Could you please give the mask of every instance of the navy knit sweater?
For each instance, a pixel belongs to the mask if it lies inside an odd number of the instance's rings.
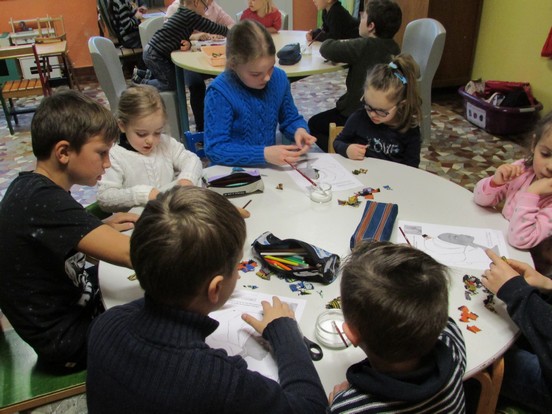
[[[324,413],[327,406],[326,396],[295,321],[289,318],[280,318],[270,323],[264,331],[264,338],[270,342],[279,370],[280,384],[248,369],[245,361],[239,356],[228,356],[224,350],[209,348],[204,339],[215,330],[219,323],[207,316],[157,304],[147,297],[122,306],[114,307],[96,319],[90,331],[88,360],[87,401],[90,413],[226,413]]]

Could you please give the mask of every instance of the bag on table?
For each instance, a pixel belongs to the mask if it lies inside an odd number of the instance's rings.
[[[252,244],[253,250],[265,267],[283,277],[324,283],[329,284],[335,280],[339,268],[340,258],[337,254],[333,254],[320,248],[300,240],[294,239],[279,239],[270,232],[265,232],[258,237]],[[276,255],[288,252],[290,256],[301,256],[307,267],[294,266],[283,263],[284,267],[288,267],[290,270],[279,268],[265,258],[273,253],[276,257],[285,259],[286,256]]]
[[[389,241],[392,233],[394,223],[398,214],[398,205],[391,203],[384,203],[367,200],[364,212],[362,218],[350,240],[350,245],[351,249],[357,244],[364,240]]]
[[[258,170],[254,170],[248,171],[240,169],[237,169],[228,174],[220,176],[212,177],[207,180],[207,188],[220,194],[226,197],[240,196],[258,191],[263,193],[264,189],[264,184]]]
[[[300,61],[302,56],[300,47],[299,43],[294,43],[292,44],[288,44],[283,47],[277,52],[277,56],[279,59],[279,65],[292,65]]]

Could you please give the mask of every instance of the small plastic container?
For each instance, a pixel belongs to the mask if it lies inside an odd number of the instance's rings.
[[[318,203],[326,203],[332,200],[332,186],[328,183],[321,182],[316,184],[318,186],[311,186],[309,196],[312,201]]]
[[[331,309],[323,312],[319,315],[316,322],[315,331],[317,339],[323,346],[334,349],[342,349],[347,347],[350,343],[342,329],[344,318],[341,309]]]
[[[502,135],[517,134],[525,132],[532,129],[537,119],[538,112],[544,107],[540,102],[535,105],[524,107],[502,107],[493,105],[478,97],[472,95],[465,92],[464,87],[459,87],[458,92],[464,99],[465,116],[468,121],[491,134]]]
[[[226,51],[225,53],[226,45],[216,45],[214,46],[203,46],[201,49],[207,58],[210,65],[216,67],[221,66],[225,66],[226,60]]]

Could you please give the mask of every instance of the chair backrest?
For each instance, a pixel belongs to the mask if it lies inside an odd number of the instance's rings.
[[[402,53],[407,53],[411,55],[419,65],[421,74],[419,81],[424,83],[428,82],[431,83],[439,65],[442,55],[444,47],[446,35],[446,31],[442,24],[435,19],[427,18],[423,18],[412,21],[407,25],[405,30],[401,49]]]
[[[281,15],[282,22],[282,26],[281,29],[284,30],[288,30],[288,25],[289,27],[288,20],[288,15],[284,12],[281,10],[279,10]],[[241,12],[236,13],[236,22],[239,22],[243,13],[243,11],[239,11]]]
[[[110,105],[111,111],[115,112],[118,106],[119,98],[121,94],[127,87],[118,53],[112,41],[104,37],[97,36],[89,39],[88,44],[95,72],[101,87],[106,95]]]
[[[139,33],[141,41],[142,47],[144,48],[150,40],[157,30],[158,30],[163,26],[164,20],[164,16],[159,16],[155,17],[149,18],[142,22],[139,26]]]
[[[334,149],[333,144],[336,138],[339,134],[343,130],[344,126],[338,126],[334,123],[330,123],[329,126],[329,130],[328,149],[328,153],[335,153]]]

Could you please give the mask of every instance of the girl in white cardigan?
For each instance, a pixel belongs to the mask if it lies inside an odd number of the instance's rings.
[[[143,206],[150,200],[155,199],[159,192],[177,185],[201,185],[202,165],[197,155],[185,149],[182,143],[164,133],[167,115],[164,103],[156,88],[144,84],[130,88],[123,92],[120,99],[117,113],[118,123],[121,133],[119,141],[110,151],[111,166],[99,181],[97,197],[100,208],[107,212],[126,211],[135,206]]]

